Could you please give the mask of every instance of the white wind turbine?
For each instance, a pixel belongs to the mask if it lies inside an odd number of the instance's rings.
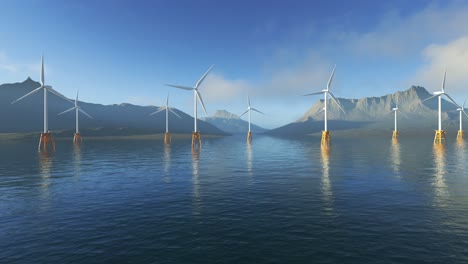
[[[200,102],[205,113],[208,116],[207,112],[200,93],[198,90],[199,87],[208,74],[214,66],[213,64],[198,81],[194,87],[189,87],[176,85],[166,84],[168,86],[186,90],[193,90],[194,94],[194,130],[192,136],[192,146],[194,146],[195,142],[198,142],[200,148],[201,144],[201,140],[200,135],[197,129],[197,101],[199,101]]]
[[[164,142],[167,144],[169,144],[171,140],[168,128],[168,115],[169,111],[173,114],[180,118],[181,118],[176,112],[171,109],[168,105],[169,94],[168,93],[166,100],[166,105],[163,107],[161,107],[156,111],[150,114],[151,115],[152,115],[156,114],[165,110],[166,114],[166,130],[164,138]]]
[[[332,73],[327,84],[326,89],[322,90],[323,91],[308,94],[304,95],[307,96],[320,94],[324,93],[324,108],[319,112],[324,112],[324,130],[322,133],[322,144],[328,144],[330,139],[330,136],[327,125],[327,112],[328,96],[329,94],[332,100],[339,108],[344,114],[345,112],[339,103],[334,96],[329,90],[334,76],[335,68],[336,70],[336,64],[333,69]]]
[[[394,108],[392,108],[392,109],[388,114],[394,113],[394,129],[392,137],[393,139],[397,139],[398,138],[398,134],[397,117],[397,113],[399,113],[403,115],[404,117],[408,118],[405,114],[400,111],[397,104],[396,104]]]
[[[459,130],[457,134],[457,138],[459,139],[463,138],[464,130],[463,132],[462,123],[462,113],[466,115],[468,118],[468,114],[464,111],[465,107],[466,99],[463,104],[463,106],[458,108],[457,111],[459,111]]]
[[[23,99],[24,98],[37,92],[43,90],[44,94],[44,109],[43,111],[44,115],[43,132],[41,133],[39,145],[39,150],[42,142],[44,145],[44,150],[47,150],[47,146],[49,142],[52,143],[53,149],[55,149],[55,142],[54,142],[51,134],[48,129],[48,112],[47,97],[47,93],[49,92],[70,102],[73,102],[52,88],[51,86],[45,85],[44,70],[44,57],[42,54],[41,61],[41,73],[40,80],[41,86],[12,102],[11,105]]]
[[[442,102],[442,96],[444,95],[456,106],[460,108],[460,107],[453,99],[453,98],[448,95],[445,91],[446,71],[444,73],[443,81],[441,87],[441,91],[437,91],[433,93],[434,95],[425,99],[426,100],[424,100],[420,102],[424,102],[431,99],[435,97],[438,97],[438,129],[435,134],[434,143],[442,143],[442,140],[445,140],[445,132],[442,128],[442,112],[441,108]]]
[[[261,114],[265,114],[264,113],[252,107],[251,107],[250,103],[250,99],[248,95],[248,108],[238,117],[241,117],[248,112],[248,129],[247,140],[249,143],[252,139],[251,126],[251,112],[252,110]]]
[[[78,104],[78,100],[79,92],[78,90],[74,104],[75,106],[58,114],[59,115],[75,110],[76,125],[76,129],[73,141],[74,143],[78,143],[82,142],[82,139],[80,135],[79,128],[79,112],[80,112],[92,119],[92,117],[87,113],[83,110],[81,108]]]

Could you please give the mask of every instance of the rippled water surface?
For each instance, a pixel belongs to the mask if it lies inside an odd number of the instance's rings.
[[[9,263],[394,263],[468,263],[468,201],[467,144],[449,141],[445,148],[434,148],[430,138],[402,138],[399,144],[394,144],[387,138],[335,138],[329,151],[321,149],[318,138],[293,140],[256,136],[252,145],[246,145],[244,137],[232,137],[205,139],[202,151],[191,151],[189,140],[174,140],[171,146],[165,147],[160,140],[88,140],[78,149],[69,140],[58,140],[56,153],[52,155],[38,154],[36,142],[0,141],[0,262]]]

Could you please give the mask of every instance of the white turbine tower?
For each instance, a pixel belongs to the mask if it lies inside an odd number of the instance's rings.
[[[79,112],[80,112],[92,119],[92,117],[87,113],[83,110],[81,108],[78,104],[78,98],[79,92],[78,90],[74,104],[75,106],[58,114],[59,115],[75,110],[76,126],[76,130],[74,136],[73,142],[77,144],[82,142],[82,139],[79,130]]]
[[[399,135],[397,121],[397,113],[399,113],[403,115],[404,117],[409,118],[399,110],[398,105],[396,105],[388,114],[394,113],[394,129],[392,137],[392,139],[397,140]]]
[[[265,114],[264,113],[252,107],[251,107],[250,103],[250,99],[248,95],[248,108],[238,117],[241,117],[248,112],[248,127],[247,142],[251,142],[252,141],[251,124],[251,112],[252,110],[261,114]]]
[[[457,139],[463,139],[464,133],[462,126],[462,114],[466,114],[464,115],[468,117],[468,114],[464,111],[465,107],[466,99],[463,104],[463,106],[458,108],[457,111],[459,111],[459,130],[457,134]]]
[[[50,144],[51,142],[53,150],[55,150],[55,143],[52,137],[52,135],[48,128],[48,112],[47,97],[47,93],[49,92],[70,102],[73,102],[52,88],[51,86],[45,85],[44,70],[44,57],[42,54],[41,61],[41,74],[40,78],[41,86],[12,102],[11,105],[23,99],[24,98],[37,92],[43,90],[44,94],[44,111],[43,109],[44,116],[43,131],[40,136],[40,139],[38,149],[40,150],[42,143],[44,151],[47,151],[49,142]]]
[[[197,101],[199,101],[200,102],[205,113],[208,116],[207,112],[200,93],[198,90],[199,87],[208,74],[214,66],[213,64],[198,81],[194,87],[189,87],[176,85],[166,84],[168,86],[186,90],[193,90],[194,94],[194,130],[192,136],[192,147],[194,147],[196,142],[197,144],[198,142],[198,147],[201,147],[201,139],[200,134],[197,129]]]
[[[344,114],[345,112],[339,103],[331,92],[329,91],[336,67],[336,64],[333,69],[332,73],[327,84],[326,89],[322,90],[323,91],[307,94],[305,96],[321,94],[323,93],[324,95],[324,107],[322,111],[319,112],[324,112],[324,131],[322,132],[322,136],[321,143],[324,145],[328,145],[330,140],[330,134],[328,130],[327,123],[327,112],[328,96],[329,94],[332,100],[339,108]]]
[[[178,114],[169,107],[168,104],[169,95],[167,95],[166,101],[166,105],[163,107],[161,107],[156,111],[150,114],[151,115],[152,115],[156,114],[165,110],[166,114],[166,130],[164,138],[164,143],[166,144],[170,144],[171,140],[171,137],[168,128],[168,115],[169,111],[173,114],[180,118],[181,118]]]
[[[442,112],[441,108],[442,100],[442,96],[444,95],[456,106],[460,108],[460,107],[445,91],[446,71],[444,73],[443,81],[441,87],[441,91],[437,91],[433,93],[434,95],[422,101],[423,102],[424,102],[431,99],[435,97],[438,97],[438,130],[435,131],[435,135],[434,142],[435,144],[439,144],[443,143],[444,140],[445,142],[445,132],[442,128]]]

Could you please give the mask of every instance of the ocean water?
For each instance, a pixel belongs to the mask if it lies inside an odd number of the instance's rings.
[[[58,140],[55,154],[38,153],[36,141],[0,141],[0,263],[7,263],[468,263],[468,145],[450,139],[444,148],[434,148],[431,138],[402,138],[398,144],[393,144],[389,137],[351,138],[332,136],[333,143],[329,151],[320,148],[319,138],[313,137],[295,140],[254,135],[253,144],[246,144],[244,136],[204,139],[202,151],[191,151],[189,140],[175,140],[168,148],[159,140],[85,140],[81,147],[74,147],[71,140]]]

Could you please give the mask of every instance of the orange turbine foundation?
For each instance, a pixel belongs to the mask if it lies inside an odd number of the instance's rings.
[[[43,150],[43,151],[47,152],[50,146],[51,148],[52,146],[52,151],[55,151],[55,142],[50,132],[46,132],[48,133],[41,133],[40,138],[39,144],[38,146],[38,150],[41,151],[41,145]]]

